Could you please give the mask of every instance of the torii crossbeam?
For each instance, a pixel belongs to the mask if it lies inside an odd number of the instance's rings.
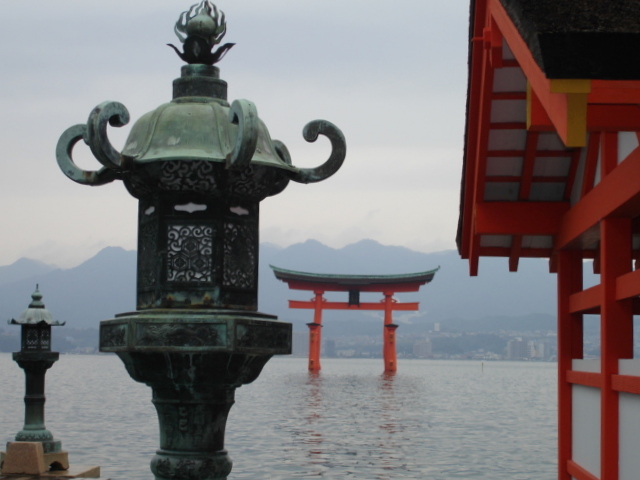
[[[398,303],[393,297],[394,293],[418,291],[421,286],[432,281],[439,268],[429,271],[417,273],[396,275],[347,275],[311,273],[287,270],[272,266],[276,278],[288,284],[290,289],[313,291],[315,295],[314,299],[307,301],[289,300],[289,308],[314,310],[314,320],[309,324],[309,362],[308,367],[310,371],[318,371],[322,368],[320,362],[322,315],[322,310],[363,310],[384,311],[383,352],[385,372],[397,372],[397,363],[395,331],[399,326],[393,323],[392,311],[418,311],[419,302]],[[348,292],[348,302],[329,302],[322,296],[326,291]],[[360,302],[360,292],[379,292],[383,294],[383,300],[379,302]]]

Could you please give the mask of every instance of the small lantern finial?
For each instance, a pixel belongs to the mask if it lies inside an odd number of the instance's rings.
[[[39,284],[36,285],[36,289],[34,292],[31,296],[33,301],[29,304],[29,308],[45,308],[45,304],[41,301],[43,296],[42,295],[39,291]]]

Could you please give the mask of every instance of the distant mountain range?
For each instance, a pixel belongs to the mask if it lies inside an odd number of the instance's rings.
[[[547,260],[522,259],[519,273],[509,273],[506,259],[481,259],[479,277],[468,276],[468,264],[453,250],[434,253],[420,253],[403,247],[385,246],[371,240],[364,240],[340,249],[333,249],[313,240],[283,248],[270,244],[261,244],[259,296],[260,311],[278,315],[279,319],[294,323],[294,331],[307,331],[305,323],[312,321],[312,311],[288,310],[287,299],[311,299],[313,292],[289,291],[287,285],[275,279],[269,265],[294,270],[323,273],[382,274],[414,273],[440,268],[433,281],[416,293],[397,296],[402,301],[420,301],[421,311],[395,315],[394,319],[404,333],[426,331],[437,321],[444,328],[463,331],[532,330],[555,329],[556,289],[555,275],[549,273]],[[11,265],[0,267],[0,322],[15,318],[28,306],[31,294],[39,283],[44,303],[56,319],[67,322],[67,327],[74,329],[97,328],[101,320],[113,318],[114,314],[135,310],[136,252],[109,246],[79,266],[69,269],[59,269],[37,261],[21,259]],[[378,334],[381,329],[381,313],[327,311],[324,318],[325,335]],[[382,296],[371,294],[363,301],[377,301]],[[0,326],[5,332],[14,327]],[[329,298],[346,299],[333,294]]]

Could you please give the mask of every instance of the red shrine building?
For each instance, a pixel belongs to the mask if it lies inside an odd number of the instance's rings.
[[[471,275],[478,275],[480,256],[504,256],[510,271],[517,271],[520,257],[548,258],[550,270],[557,277],[558,313],[558,480],[637,480],[640,476],[640,359],[634,359],[633,319],[640,309],[640,134],[640,0],[472,0],[469,42],[469,75],[461,206],[457,242],[461,256],[469,261]],[[583,359],[583,316],[596,315],[600,325],[600,359]],[[594,268],[600,283],[587,289],[583,284],[583,268]]]
[[[395,293],[418,291],[421,286],[432,281],[438,269],[419,273],[395,275],[346,275],[310,273],[287,270],[272,266],[276,278],[288,284],[290,289],[310,291],[314,292],[314,298],[308,301],[289,300],[289,309],[314,309],[313,322],[308,323],[309,331],[309,355],[308,370],[314,372],[320,371],[321,365],[322,311],[327,310],[359,310],[384,312],[383,337],[383,356],[385,373],[397,372],[397,360],[395,336],[398,325],[393,323],[392,311],[418,311],[419,302],[397,302],[393,297]],[[378,292],[384,296],[380,302],[360,302],[360,292]],[[344,302],[327,301],[323,296],[325,292],[345,292],[348,296],[348,301]]]

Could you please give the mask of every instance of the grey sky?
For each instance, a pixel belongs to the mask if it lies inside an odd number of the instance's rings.
[[[228,31],[224,41],[237,44],[220,63],[221,77],[229,82],[229,99],[246,98],[254,102],[272,137],[287,143],[296,166],[314,166],[324,161],[330,148],[325,138],[311,145],[302,140],[301,130],[310,119],[325,118],[343,129],[349,150],[344,166],[333,178],[316,185],[291,184],[282,194],[263,201],[261,209],[261,240],[286,245],[313,237],[335,248],[366,238],[423,251],[433,251],[454,248],[462,155],[466,81],[468,6],[467,1],[387,0],[218,0],[217,5],[227,15]],[[4,25],[0,31],[0,118],[2,229],[0,264],[8,264],[25,255],[63,266],[75,265],[109,244],[135,249],[137,205],[119,182],[96,188],[83,187],[68,180],[57,168],[54,151],[58,137],[68,126],[85,122],[91,109],[104,100],[116,100],[128,107],[133,121],[171,98],[171,81],[178,76],[182,63],[165,43],[178,43],[172,31],[176,19],[196,0],[111,0],[104,2],[81,0],[3,0],[0,10]],[[73,154],[84,169],[96,169],[99,164],[78,146]],[[123,146],[130,124],[109,134],[117,148]]]

